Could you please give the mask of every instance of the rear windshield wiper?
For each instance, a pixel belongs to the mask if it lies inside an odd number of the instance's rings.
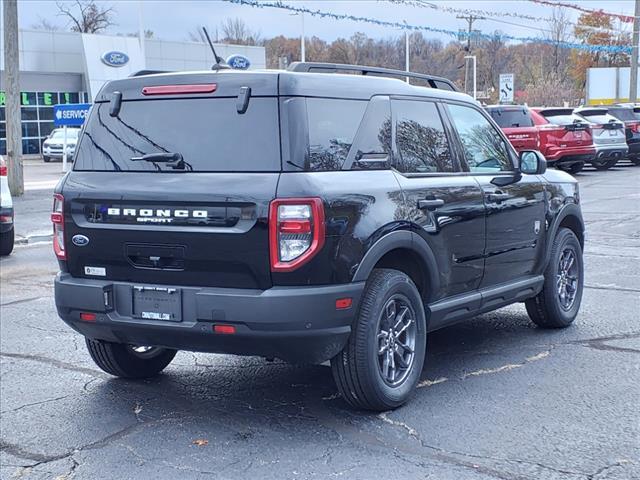
[[[151,153],[136,157],[131,157],[130,160],[133,161],[161,162],[166,163],[179,163],[183,161],[183,156],[179,153],[164,153],[160,152],[158,153]]]

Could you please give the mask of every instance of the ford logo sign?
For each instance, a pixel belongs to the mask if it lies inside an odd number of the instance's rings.
[[[250,67],[251,63],[249,59],[241,54],[235,54],[228,57],[226,62],[232,69],[246,70]]]
[[[126,65],[129,61],[129,56],[122,52],[114,51],[110,51],[103,54],[101,58],[104,63],[109,66],[116,67],[120,67]]]
[[[87,236],[78,234],[79,235],[74,235],[72,238],[72,243],[77,246],[81,247],[85,246],[89,243],[89,239]]]

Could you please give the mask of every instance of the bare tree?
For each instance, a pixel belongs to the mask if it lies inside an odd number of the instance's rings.
[[[261,43],[261,37],[259,32],[251,30],[241,18],[232,18],[234,19],[227,18],[222,23],[220,28],[223,36],[222,41],[229,44],[248,45],[257,45]]]
[[[71,30],[76,32],[87,33],[98,33],[116,24],[112,21],[112,17],[115,12],[113,7],[104,8],[98,6],[94,0],[77,0],[71,5],[60,3],[56,4],[59,11],[58,15],[67,17],[71,23]]]
[[[50,22],[46,19],[42,17],[39,17],[38,21],[32,24],[31,28],[35,30],[56,31],[60,30],[60,27]]]
[[[572,25],[571,20],[565,8],[558,7],[553,9],[552,15],[548,23],[549,31],[547,38],[553,42],[553,61],[552,70],[555,75],[559,74],[561,70],[561,64],[566,66],[568,58],[568,50],[560,46],[561,43],[566,42],[571,38],[571,31]]]

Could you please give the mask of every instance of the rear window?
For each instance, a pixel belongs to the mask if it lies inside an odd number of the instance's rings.
[[[622,121],[635,121],[638,119],[632,108],[613,108],[609,109],[609,113],[618,119]]]
[[[74,164],[74,170],[85,171],[176,171],[168,164],[161,162],[135,161],[131,158],[156,153],[180,153],[186,165],[185,170],[200,172],[268,172],[281,170],[279,134],[278,103],[275,97],[251,98],[246,112],[242,114],[237,113],[237,98],[230,98],[204,99],[200,98],[123,101],[117,117],[110,116],[108,103],[95,104],[82,136]]]
[[[502,128],[525,127],[532,127],[534,125],[528,110],[524,108],[520,109],[510,109],[492,108],[487,110],[495,122]]]
[[[585,118],[589,121],[593,123],[602,124],[608,123],[617,119],[615,117],[606,113],[596,112],[583,112],[579,114]]]
[[[584,119],[572,113],[567,114],[559,113],[540,113],[551,123],[557,125],[567,125],[578,122],[586,123]]]

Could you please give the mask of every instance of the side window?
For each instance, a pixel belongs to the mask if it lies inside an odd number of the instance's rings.
[[[426,101],[410,100],[393,100],[392,104],[396,120],[396,144],[398,151],[398,157],[395,162],[396,169],[403,173],[417,173],[450,172],[454,171],[450,149],[443,125],[435,103]]]
[[[349,151],[369,101],[331,99],[321,98],[307,98],[306,102],[309,128],[309,148],[308,161],[305,166],[307,171],[323,171],[340,170],[347,157]]]
[[[498,132],[481,113],[471,107],[449,104],[448,108],[454,125],[457,130],[464,149],[464,158],[471,172],[482,173],[486,172],[507,171],[514,170],[506,143]]]

